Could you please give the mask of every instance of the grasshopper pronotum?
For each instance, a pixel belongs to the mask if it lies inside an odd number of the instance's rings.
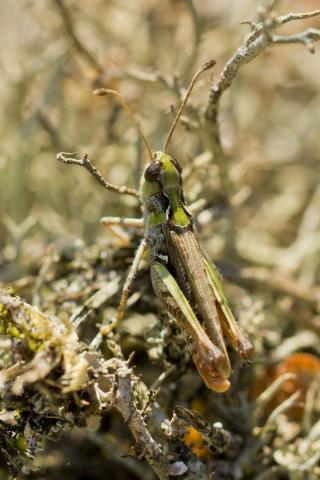
[[[116,90],[98,89],[94,94],[115,96],[125,109],[138,129],[149,153],[150,161],[142,174],[139,193],[126,187],[115,187],[102,178],[100,174],[85,156],[81,161],[70,157],[74,155],[62,152],[56,156],[59,160],[84,166],[109,190],[139,196],[143,209],[143,219],[124,219],[106,216],[101,222],[106,225],[140,226],[144,228],[144,235],[136,254],[123,288],[117,316],[113,324],[105,329],[105,334],[116,326],[123,317],[128,296],[141,259],[145,249],[149,249],[151,277],[153,287],[162,309],[172,315],[183,327],[187,335],[188,347],[199,373],[209,388],[218,392],[225,392],[230,386],[229,377],[232,371],[223,336],[225,335],[235,350],[243,357],[248,358],[254,349],[240,329],[233,316],[220,281],[220,276],[215,267],[203,254],[200,247],[192,216],[186,205],[184,197],[180,164],[167,153],[168,146],[178,121],[199,75],[213,66],[216,62],[212,61],[207,63],[195,73],[166,139],[163,150],[153,153],[146,139],[124,99]]]

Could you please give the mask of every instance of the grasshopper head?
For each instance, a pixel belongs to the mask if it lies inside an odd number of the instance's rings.
[[[181,168],[177,161],[169,155],[160,151],[153,153],[154,160],[146,166],[142,179],[141,188],[149,196],[159,193],[163,193],[165,196],[170,197],[170,192],[177,194],[180,196],[182,192],[181,185],[182,184],[181,177]]]
[[[182,227],[187,227],[190,222],[190,217],[185,208],[185,200],[183,194],[182,186],[181,167],[175,159],[169,155],[161,151],[153,153],[154,160],[146,167],[143,177],[141,190],[142,189],[143,198],[149,197],[156,194],[161,193],[163,198],[165,198],[168,202],[170,219],[176,224]]]
[[[163,191],[170,189],[181,189],[181,167],[178,162],[169,155],[160,151],[153,153],[154,161],[150,163],[146,168],[144,174],[144,179],[149,182],[157,182]]]

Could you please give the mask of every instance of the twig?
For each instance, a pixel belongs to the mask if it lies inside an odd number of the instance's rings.
[[[267,419],[265,424],[263,428],[262,429],[262,434],[263,432],[268,430],[271,426],[275,425],[277,419],[279,415],[284,413],[288,411],[291,407],[297,404],[297,400],[298,400],[301,394],[301,390],[296,390],[293,394],[277,406],[271,413]]]
[[[166,370],[160,374],[160,375],[150,387],[150,390],[153,391],[157,390],[167,379],[172,373],[176,372],[177,368],[175,364],[173,364]]]
[[[70,322],[72,323],[75,328],[78,328],[82,322],[86,320],[89,316],[93,315],[97,310],[101,309],[112,296],[116,294],[119,288],[119,278],[115,276],[115,278],[104,285],[98,290],[94,293],[77,309],[74,312],[70,318]]]
[[[116,371],[117,379],[117,386],[114,404],[114,407],[119,411],[128,427],[132,433],[139,447],[143,448],[143,453],[151,466],[160,479],[165,479],[172,475],[177,475],[185,473],[187,469],[186,465],[182,462],[176,462],[169,464],[167,459],[164,455],[159,444],[152,437],[148,429],[144,419],[141,415],[135,404],[136,393],[136,383],[137,381],[127,363],[122,360],[113,358],[111,361]]]
[[[95,446],[99,448],[108,461],[111,460],[119,465],[124,467],[136,477],[142,480],[154,480],[154,475],[151,469],[146,471],[144,464],[138,463],[135,459],[126,457],[122,455],[120,446],[111,436],[100,434],[96,432],[86,431],[84,437],[84,438],[88,438]]]
[[[193,0],[185,0],[187,8],[190,12],[193,26],[194,36],[193,42],[192,51],[187,64],[185,70],[186,75],[189,75],[189,72],[192,71],[193,67],[198,55],[201,39],[201,31],[202,33],[201,24],[201,20],[199,17],[196,9]]]
[[[314,45],[316,41],[320,40],[320,30],[315,29],[311,28],[300,33],[295,35],[283,36],[276,36],[276,35],[272,37],[272,43],[282,44],[299,43],[304,44],[312,54],[315,52],[315,45]]]
[[[138,191],[125,186],[117,186],[112,184],[107,181],[91,162],[86,153],[82,158],[78,159],[73,157],[77,153],[65,152],[61,152],[56,155],[57,160],[67,164],[72,164],[81,166],[87,169],[94,178],[107,190],[117,193],[131,195],[139,199],[140,195]]]
[[[55,253],[53,249],[51,248],[50,248],[47,255],[44,259],[35,282],[33,291],[32,302],[33,305],[40,307],[41,303],[41,289],[45,281],[46,276],[50,268],[51,267],[55,257]]]
[[[58,131],[53,124],[46,113],[42,110],[40,108],[35,112],[35,117],[36,119],[49,136],[52,142],[54,148],[58,150],[62,148],[62,142]]]
[[[310,44],[320,39],[319,31],[315,29],[309,29],[299,34],[290,36],[271,36],[272,31],[282,25],[291,21],[305,19],[320,15],[320,9],[315,11],[302,13],[291,13],[282,17],[274,18],[270,14],[265,17],[263,21],[255,25],[252,31],[246,38],[241,46],[236,51],[224,67],[217,83],[212,85],[209,100],[205,112],[205,117],[206,121],[216,124],[220,98],[224,91],[228,89],[232,83],[240,68],[245,64],[249,63],[253,60],[263,51],[269,46],[275,43],[302,43],[306,44],[309,50],[313,51]]]
[[[269,289],[275,292],[286,294],[310,304],[318,304],[320,297],[320,288],[316,287],[310,288],[305,286],[284,272],[276,271],[261,267],[247,267],[243,268],[237,267],[226,262],[217,262],[218,266],[226,278],[242,285],[257,287],[261,286],[265,289]]]
[[[276,465],[269,468],[256,476],[255,476],[253,480],[273,480],[277,478],[281,478],[281,474],[286,475],[288,471],[282,466]]]
[[[279,17],[278,16],[277,22],[281,25],[283,25],[289,22],[297,20],[302,20],[314,17],[320,15],[320,9],[319,9],[309,12],[296,13],[292,12],[283,16]]]
[[[183,100],[184,93],[184,89],[180,87],[177,77],[173,75],[166,75],[156,71],[154,72],[143,71],[143,70],[133,67],[128,67],[120,69],[123,73],[132,78],[141,81],[150,82],[152,83],[159,82],[175,94],[179,100],[179,101]]]
[[[307,19],[316,16],[320,14],[320,10],[302,13],[292,13],[277,18],[270,8],[265,8],[259,13],[263,20],[256,24],[246,20],[245,23],[250,23],[251,32],[225,65],[217,82],[211,84],[209,99],[204,113],[205,127],[208,145],[213,154],[216,164],[219,165],[221,181],[227,192],[230,187],[225,155],[221,143],[218,120],[219,106],[221,96],[231,85],[241,67],[257,58],[267,47],[273,44],[286,43],[302,43],[306,45],[309,51],[313,53],[314,49],[314,42],[319,40],[320,36],[317,30],[311,29],[296,35],[288,36],[273,36],[272,32],[282,25],[291,21]]]
[[[125,362],[114,361],[117,365],[117,389],[116,394],[115,407],[121,414],[125,422],[132,433],[137,443],[144,448],[146,457],[159,477],[163,479],[164,467],[164,461],[161,449],[155,440],[151,436],[142,417],[140,415],[138,410],[135,406],[132,372]]]
[[[267,404],[271,401],[283,386],[285,382],[296,378],[296,375],[291,373],[285,373],[278,378],[261,393],[257,399],[256,402],[253,414],[253,420],[256,425],[258,422],[265,413],[265,408]]]

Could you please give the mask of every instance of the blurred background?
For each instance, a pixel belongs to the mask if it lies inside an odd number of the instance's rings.
[[[55,154],[61,150],[87,153],[111,182],[137,187],[146,155],[136,130],[121,109],[112,99],[92,96],[92,91],[99,86],[117,89],[124,95],[139,121],[154,150],[160,149],[172,119],[170,107],[179,105],[179,92],[174,84],[177,77],[179,87],[185,87],[198,66],[210,58],[217,59],[217,66],[199,81],[191,100],[192,107],[200,111],[207,102],[211,79],[217,77],[227,59],[241,43],[249,28],[238,23],[246,18],[255,19],[259,2],[247,0],[217,1],[119,1],[64,2],[67,13],[58,1],[24,1],[0,2],[0,20],[2,41],[0,91],[2,97],[0,168],[0,235],[2,274],[2,280],[8,281],[20,275],[41,244],[63,237],[80,238],[89,243],[106,234],[99,225],[100,215],[133,215],[135,204],[133,200],[104,191],[81,169],[56,163]],[[242,68],[232,88],[223,99],[220,120],[222,142],[230,158],[228,172],[233,184],[233,194],[239,194],[235,201],[241,204],[233,226],[237,233],[236,248],[246,260],[295,270],[299,268],[286,249],[307,233],[298,229],[302,213],[314,194],[318,183],[320,97],[319,92],[319,51],[311,56],[302,45],[273,46],[252,63]],[[180,125],[171,146],[171,151],[185,167],[206,148],[191,121],[189,129]],[[281,1],[278,9],[280,13],[311,10],[319,6],[317,1],[307,0]],[[287,25],[283,33],[294,33],[310,26],[318,27],[317,18]],[[191,201],[201,192],[191,192]]]
[[[226,278],[237,283],[228,287],[240,321],[255,340],[258,358],[256,375],[261,381],[251,387],[251,395],[258,395],[266,385],[267,370],[262,360],[275,350],[274,365],[282,371],[290,367],[278,364],[289,355],[308,354],[312,372],[319,372],[319,346],[320,186],[320,131],[320,44],[313,55],[302,45],[273,46],[240,70],[230,90],[223,96],[219,120],[221,139],[226,155],[227,183],[208,148],[199,120],[208,100],[211,82],[218,79],[222,68],[249,32],[249,25],[239,25],[242,20],[257,19],[257,8],[264,3],[253,0],[166,0],[159,2],[155,0],[93,0],[86,2],[67,0],[14,0],[0,3],[1,74],[0,79],[1,110],[0,185],[0,284],[13,286],[30,301],[32,294],[20,280],[37,274],[51,248],[97,245],[100,249],[113,242],[113,236],[98,223],[103,215],[141,216],[140,206],[133,197],[115,195],[102,189],[84,169],[58,163],[55,155],[61,151],[86,153],[111,183],[137,188],[147,155],[136,129],[114,99],[92,96],[93,90],[99,87],[117,89],[126,98],[154,150],[161,149],[182,95],[196,69],[211,57],[218,61],[213,70],[202,75],[195,88],[185,115],[172,140],[170,151],[186,170],[185,194],[189,203],[203,197],[206,207],[198,216],[199,233],[206,249],[218,263]],[[277,11],[282,14],[319,8],[318,0],[284,0],[277,3]],[[286,25],[280,33],[292,34],[310,27],[320,28],[318,17]],[[281,349],[282,343],[293,337],[293,341]],[[137,476],[123,475],[118,478],[144,478]],[[92,478],[78,474],[73,478]]]

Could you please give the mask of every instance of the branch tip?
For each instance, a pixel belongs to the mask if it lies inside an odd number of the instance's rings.
[[[205,63],[202,68],[202,70],[203,72],[210,69],[215,66],[217,62],[215,61],[217,60],[212,59],[206,62]]]
[[[93,91],[93,95],[100,96],[104,96],[108,95],[109,91],[107,89],[103,88],[98,88]]]

